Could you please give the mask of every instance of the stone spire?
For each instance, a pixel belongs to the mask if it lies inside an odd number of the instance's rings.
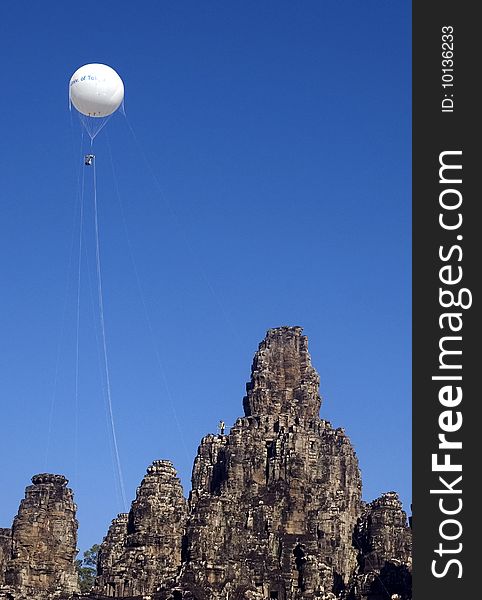
[[[221,600],[227,597],[294,600],[301,598],[332,598],[344,588],[356,566],[356,551],[352,543],[352,533],[361,511],[361,483],[357,460],[349,440],[341,429],[335,429],[326,421],[320,419],[319,377],[311,365],[306,339],[300,327],[282,327],[268,331],[254,358],[251,378],[244,401],[245,417],[239,418],[227,435],[207,435],[201,442],[193,469],[190,514],[187,527],[185,557],[179,585],[187,597]]]
[[[402,508],[402,504],[396,492],[387,492],[367,505],[363,515],[356,528],[356,542],[360,550],[360,567],[363,573],[382,568],[387,561],[409,563],[411,559],[412,544],[411,539],[411,531],[407,523],[407,516]]]
[[[251,380],[246,386],[247,394],[243,401],[245,416],[285,414],[305,418],[318,417],[321,403],[321,399],[319,395],[319,376],[311,365],[311,358],[308,352],[308,342],[307,337],[302,335],[302,328],[286,326],[268,330],[266,337],[259,345],[252,364],[251,375]]]
[[[171,586],[179,571],[181,563],[181,549],[187,512],[187,506],[180,481],[171,462],[166,460],[156,460],[148,467],[147,472],[139,487],[128,516],[121,514],[114,520],[108,533],[101,546],[99,557],[99,574],[95,588],[97,592],[109,596],[133,596],[153,593]]]
[[[12,545],[11,558],[6,563],[5,583],[26,596],[38,598],[67,595],[78,591],[78,579],[74,562],[77,551],[77,533],[76,506],[73,500],[73,493],[67,486],[68,480],[62,475],[40,474],[32,477],[32,485],[27,487],[25,497],[21,502],[18,513],[14,520],[12,530]]]
[[[107,578],[123,554],[126,540],[128,517],[128,513],[119,513],[115,519],[113,519],[108,531],[99,549],[97,559],[97,569],[98,581],[102,581]]]
[[[350,600],[377,600],[380,596],[387,595],[404,600],[411,598],[411,566],[412,544],[411,530],[407,523],[407,518],[399,498],[395,492],[387,492],[367,505],[355,528],[354,537],[354,543],[358,551],[358,573],[352,581]]]
[[[345,431],[320,418],[319,378],[311,363],[306,340],[300,327],[283,327],[269,330],[255,355],[244,404],[244,416],[237,419],[227,435],[208,434],[201,441],[192,471],[192,489],[187,507],[175,469],[169,461],[156,460],[148,468],[129,513],[115,518],[100,548],[96,584],[91,598],[149,598],[156,600],[374,600],[385,598],[411,600],[411,534],[398,496],[392,491],[366,505],[361,502],[361,477],[355,452]],[[63,475],[35,475],[11,529],[0,529],[0,600],[72,600],[78,585],[74,567],[77,525],[72,494]]]

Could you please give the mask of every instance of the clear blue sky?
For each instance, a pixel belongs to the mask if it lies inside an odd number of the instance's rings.
[[[86,180],[86,216],[80,301],[79,404],[75,407],[75,333],[78,221],[76,209],[80,124],[68,109],[67,88],[70,75],[82,64],[99,61],[115,67],[125,82],[127,115],[136,139],[123,116],[116,115],[96,140],[99,211],[106,326],[114,409],[127,497],[131,500],[149,462],[159,457],[173,460],[188,494],[192,461],[202,435],[214,431],[221,416],[229,426],[242,412],[242,399],[254,351],[268,328],[285,324],[302,326],[309,339],[313,362],[321,377],[322,416],[345,428],[359,456],[366,501],[392,488],[399,491],[408,510],[411,498],[411,352],[410,197],[411,57],[410,4],[406,1],[268,1],[20,2],[2,3],[0,23],[2,93],[0,97],[2,188],[0,231],[1,281],[0,311],[2,423],[0,441],[0,526],[9,526],[32,474],[46,470],[64,474],[71,480],[79,510],[79,547],[83,549],[101,540],[112,518],[122,509],[115,487],[96,342],[94,249],[90,182]]]

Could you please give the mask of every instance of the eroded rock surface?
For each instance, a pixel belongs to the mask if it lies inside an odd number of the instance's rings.
[[[92,594],[83,596],[84,600],[116,597],[156,600],[411,600],[411,533],[398,496],[390,491],[367,505],[361,501],[361,479],[356,456],[345,431],[320,418],[319,376],[312,367],[307,340],[300,327],[282,327],[270,330],[256,352],[243,406],[245,415],[237,419],[228,434],[209,434],[202,439],[193,467],[191,492],[187,503],[175,470],[169,460],[154,461],[148,468],[129,513],[116,516],[103,542],[98,557],[98,576]],[[28,489],[12,528],[0,530],[0,600],[22,600],[26,598],[78,598],[74,566],[76,534],[75,505],[63,476],[37,475]]]
[[[342,429],[334,429],[329,422],[320,419],[319,377],[311,365],[306,338],[299,327],[283,327],[269,331],[254,357],[251,377],[243,403],[245,416],[237,420],[228,435],[208,435],[202,441],[194,464],[186,549],[180,584],[184,591],[191,590],[193,597],[209,599],[256,597],[284,600],[300,598],[327,598],[345,587],[357,564],[357,553],[352,543],[352,533],[362,510],[360,474],[356,457],[349,440]]]
[[[11,557],[12,547],[12,534],[11,529],[5,528],[0,528],[0,586],[4,585],[5,581],[5,573],[7,562]]]
[[[187,505],[183,495],[182,487],[172,463],[165,460],[156,460],[148,468],[128,515],[121,514],[113,521],[108,533],[101,546],[98,562],[98,577],[96,581],[95,591],[108,597],[136,596],[169,589],[173,587],[181,565],[181,549],[187,514]]]
[[[367,505],[355,528],[354,537],[354,544],[358,550],[358,560],[359,566],[358,573],[353,579],[350,587],[349,600],[375,600],[394,597],[398,600],[409,600],[411,596],[411,578],[412,544],[411,530],[408,526],[406,513],[402,510],[402,505],[398,496],[395,492],[388,492]]]
[[[74,503],[72,491],[67,487],[68,480],[63,475],[40,474],[32,477],[32,485],[27,487],[25,497],[21,502],[11,530],[11,545],[6,549],[9,555],[5,564],[4,586],[0,593],[15,600],[25,598],[64,597],[69,596],[78,591],[78,580],[74,562],[77,551],[77,532],[76,507]]]

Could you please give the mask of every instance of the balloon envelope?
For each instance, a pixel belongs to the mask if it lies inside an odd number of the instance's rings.
[[[122,103],[124,96],[124,86],[122,80],[115,70],[108,66],[103,64],[88,64],[81,67],[75,72],[71,78],[69,86],[69,94],[70,100],[74,106],[81,114],[91,117],[105,117],[110,115],[116,111]]]

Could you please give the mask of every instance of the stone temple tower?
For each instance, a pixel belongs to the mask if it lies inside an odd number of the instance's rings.
[[[245,416],[238,419],[227,435],[209,435],[203,438],[194,464],[181,586],[199,600],[233,598],[292,600],[324,597],[343,590],[357,564],[357,554],[352,542],[353,529],[361,512],[361,478],[355,453],[345,433],[320,418],[319,376],[312,366],[306,338],[299,327],[281,327],[269,330],[254,356],[251,377],[243,403]]]
[[[168,590],[173,586],[181,565],[181,548],[187,514],[187,505],[183,495],[182,487],[172,463],[167,460],[156,460],[148,467],[147,472],[137,490],[136,498],[133,502],[129,514],[121,514],[114,520],[101,546],[98,558],[98,575],[94,591],[107,597],[140,596],[154,592]]]
[[[128,514],[119,514],[113,521],[99,551],[97,577],[91,595],[83,595],[84,600],[106,600],[113,598],[148,600],[411,600],[411,532],[398,495],[389,491],[368,504],[361,501],[361,477],[357,458],[346,432],[320,417],[319,376],[311,364],[308,342],[300,327],[284,326],[269,330],[255,353],[243,403],[244,415],[238,418],[227,433],[208,434],[201,440],[192,470],[192,488],[187,502],[174,466],[167,460],[155,460],[147,469]],[[72,494],[63,475],[34,475],[11,529],[0,529],[0,600],[75,600],[77,581],[74,565],[77,524]]]
[[[68,480],[63,475],[40,474],[32,477],[32,485],[27,487],[25,497],[21,502],[11,530],[11,536],[5,568],[5,584],[21,594],[14,597],[38,598],[49,597],[61,597],[78,591],[78,580],[74,562],[77,551],[77,533],[76,506],[73,500],[73,493],[67,486]]]

